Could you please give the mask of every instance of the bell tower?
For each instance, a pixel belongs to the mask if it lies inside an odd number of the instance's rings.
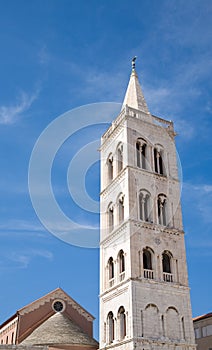
[[[163,119],[150,114],[149,110],[142,92],[136,71],[134,58],[132,62],[132,70],[123,105],[120,113],[102,137],[101,148],[101,196],[100,200],[101,214],[100,255],[100,349],[163,350],[196,350],[194,337],[187,272],[186,258],[180,199],[180,186],[175,145],[175,134],[172,122]]]

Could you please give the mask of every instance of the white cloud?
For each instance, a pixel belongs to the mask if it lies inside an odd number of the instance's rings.
[[[48,260],[52,260],[53,259],[53,255],[50,251],[46,250],[35,250],[31,249],[33,250],[27,250],[27,252],[16,252],[10,253],[7,257],[8,260],[16,263],[16,268],[27,268],[30,263],[32,259],[39,257],[44,258]]]
[[[39,90],[36,90],[35,93],[34,93],[30,95],[22,91],[20,95],[16,104],[8,106],[0,106],[0,124],[8,125],[13,124],[17,121],[17,119],[21,114],[29,109],[34,101],[38,98]]]
[[[39,63],[43,65],[48,63],[50,59],[50,55],[47,49],[46,45],[43,45],[38,53],[38,57]]]
[[[0,233],[6,231],[22,231],[37,232],[41,232],[45,231],[45,230],[42,225],[32,223],[28,221],[24,220],[10,220],[5,223],[2,223],[1,221],[0,228]]]
[[[197,213],[200,213],[202,222],[206,224],[212,223],[211,209],[212,207],[212,185],[208,184],[198,184],[184,183],[183,186],[183,190],[185,190],[185,195],[190,201],[194,206]]]

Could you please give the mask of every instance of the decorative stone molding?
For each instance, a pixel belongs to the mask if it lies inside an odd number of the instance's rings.
[[[61,290],[58,290],[45,296],[43,298],[39,299],[20,310],[17,312],[21,315],[23,315],[33,311],[39,308],[39,307],[51,302],[52,304],[52,300],[57,299],[64,301],[80,314],[80,315],[84,317],[89,321],[93,321],[94,317],[87,312],[78,304]]]

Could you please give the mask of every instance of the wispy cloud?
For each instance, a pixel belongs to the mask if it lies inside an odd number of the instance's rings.
[[[183,186],[183,190],[185,191],[185,195],[189,198],[191,203],[195,206],[196,210],[201,216],[201,220],[206,224],[212,223],[211,208],[212,210],[212,185],[208,184],[198,184],[184,183]]]
[[[38,258],[40,257],[51,261],[53,258],[53,253],[47,250],[39,250],[29,249],[31,250],[27,250],[27,252],[23,251],[19,251],[13,252],[8,255],[5,256],[7,263],[11,264],[15,263],[15,268],[27,268],[30,263],[34,258]]]
[[[8,231],[20,231],[37,232],[41,232],[45,231],[45,230],[42,225],[37,224],[26,220],[9,220],[5,223],[1,222],[0,227],[0,234],[1,236],[1,232]]]
[[[36,100],[39,94],[39,89],[38,89],[32,94],[27,94],[26,92],[22,91],[17,99],[17,101],[15,104],[8,106],[0,106],[0,124],[7,125],[14,124],[21,115],[23,113],[29,109],[34,101]]]
[[[43,65],[47,64],[49,62],[50,58],[50,54],[47,49],[47,46],[45,45],[43,45],[38,53],[38,59],[40,64]]]

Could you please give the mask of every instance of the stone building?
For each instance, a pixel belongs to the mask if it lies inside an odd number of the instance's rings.
[[[212,350],[212,313],[209,313],[204,315],[193,318],[195,336],[197,345],[197,350]]]
[[[39,349],[84,350],[96,350],[98,347],[98,343],[93,337],[93,323],[94,317],[83,308],[59,287],[50,293],[22,308],[0,326],[0,348],[15,349],[13,348],[24,349],[33,349],[38,347]]]
[[[153,115],[149,111],[141,89],[133,60],[132,65],[132,70],[122,109],[120,113],[102,137],[101,148],[101,227],[100,250],[100,349],[135,350],[157,350],[192,350],[196,349],[192,319],[188,281],[180,198],[180,187],[174,138],[176,134],[173,127],[173,123]]]

